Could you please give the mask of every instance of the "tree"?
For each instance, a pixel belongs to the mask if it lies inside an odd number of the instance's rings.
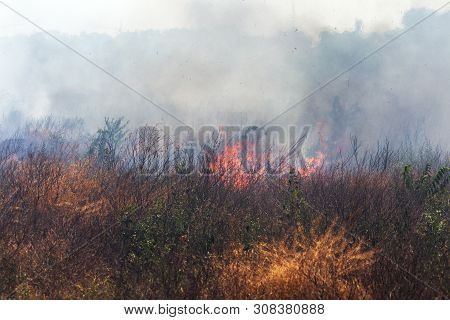
[[[89,155],[95,155],[99,163],[109,169],[113,168],[117,161],[118,157],[117,153],[120,146],[123,141],[126,134],[126,127],[128,123],[124,121],[123,117],[117,119],[111,118],[105,118],[105,122],[104,127],[98,130],[95,137],[90,146],[89,151]]]

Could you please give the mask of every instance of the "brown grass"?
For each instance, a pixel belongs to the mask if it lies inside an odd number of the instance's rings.
[[[318,171],[307,177],[261,178],[243,189],[236,189],[216,177],[207,177],[196,174],[185,176],[172,174],[143,177],[139,168],[122,158],[114,168],[104,168],[88,157],[58,156],[35,152],[22,159],[0,160],[0,298],[33,299],[199,299],[238,299],[423,299],[445,298],[449,293],[448,262],[448,188],[431,200],[423,201],[415,191],[406,188],[398,167],[383,167],[379,170],[369,166],[358,168],[337,167]],[[348,236],[352,233],[378,250],[365,250],[361,243]],[[402,270],[384,257],[388,257],[402,266]],[[426,282],[427,286],[413,278],[411,273]],[[297,225],[304,227],[293,232]]]
[[[300,228],[291,241],[287,240],[270,243],[258,243],[251,250],[245,251],[242,245],[238,245],[231,249],[222,256],[214,258],[214,266],[218,274],[217,283],[217,289],[219,296],[228,299],[368,299],[372,297],[369,289],[363,283],[363,279],[369,276],[371,268],[374,262],[374,250],[364,250],[360,243],[350,244],[343,229],[336,230],[336,225],[332,224],[322,233],[318,231],[318,225],[316,221],[316,227],[307,233]],[[205,292],[207,298],[210,289]]]

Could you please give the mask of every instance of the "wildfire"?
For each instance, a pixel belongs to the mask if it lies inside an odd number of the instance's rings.
[[[317,152],[315,157],[310,157],[305,159],[305,166],[300,168],[297,170],[300,176],[305,177],[306,177],[316,172],[320,168],[323,163],[325,156],[321,151]]]
[[[249,186],[257,175],[263,172],[265,169],[256,167],[258,163],[256,153],[251,143],[247,144],[247,149],[245,153],[241,144],[239,142],[232,145],[225,146],[224,150],[220,153],[215,161],[210,164],[210,168],[213,173],[219,174],[222,180],[227,184],[239,189],[243,189]],[[245,160],[242,159],[245,155]]]
[[[247,144],[246,152],[244,152],[242,143],[239,142],[232,145],[225,146],[223,150],[210,165],[211,172],[218,175],[225,184],[230,185],[237,189],[246,189],[258,177],[265,174],[266,169],[265,169],[264,165],[256,166],[262,162],[257,156],[257,154],[251,143]],[[322,166],[325,156],[323,152],[317,152],[316,156],[306,158],[303,166],[296,169],[298,174],[300,177],[306,177],[316,172]]]

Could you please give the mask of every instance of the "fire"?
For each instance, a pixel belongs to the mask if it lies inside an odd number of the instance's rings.
[[[226,184],[232,186],[237,189],[244,189],[251,185],[255,180],[258,177],[265,174],[265,166],[255,167],[261,159],[258,158],[252,144],[248,143],[246,152],[244,152],[242,143],[239,142],[232,145],[225,146],[223,150],[210,165],[211,172],[219,176],[222,181]],[[309,157],[305,159],[304,166],[297,168],[298,175],[302,177],[306,177],[317,172],[324,162],[325,154],[319,151],[314,157]],[[250,172],[245,167],[255,169]],[[245,154],[245,164],[243,157]]]
[[[325,157],[324,153],[320,152],[317,152],[315,157],[310,157],[305,159],[305,166],[302,168],[298,168],[298,172],[300,176],[305,177],[306,177],[316,172],[322,165]]]
[[[252,172],[248,172],[245,167],[250,168],[257,166],[257,159],[255,151],[252,144],[247,144],[247,149],[245,153],[242,144],[238,142],[232,145],[225,146],[224,150],[219,154],[214,162],[210,164],[210,168],[213,173],[219,174],[221,179],[228,185],[231,185],[238,189],[243,189],[249,186],[254,180],[254,178],[263,172],[263,168],[256,169]],[[245,162],[243,160],[244,152],[246,157]]]

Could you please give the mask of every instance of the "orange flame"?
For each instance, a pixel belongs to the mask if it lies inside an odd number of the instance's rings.
[[[298,168],[298,172],[300,176],[305,177],[306,177],[316,172],[322,166],[325,156],[321,151],[317,152],[315,157],[310,157],[305,159],[305,167],[301,168]]]
[[[247,172],[242,157],[243,155],[242,144],[238,142],[232,145],[227,145],[212,163],[210,163],[210,171],[217,174],[224,183],[238,189],[244,189],[251,185],[258,176],[265,173],[265,168],[262,166],[251,173]],[[297,168],[297,173],[302,177],[306,177],[318,171],[324,162],[325,154],[319,151],[314,157],[309,157],[305,159],[305,165],[301,167]],[[246,161],[248,167],[254,167],[257,163],[258,159],[252,144],[248,142],[245,162]]]
[[[220,174],[221,179],[228,185],[231,185],[238,189],[243,189],[249,186],[254,180],[256,174],[262,173],[263,169],[256,170],[256,172],[250,173],[246,172],[245,165],[242,160],[243,152],[241,143],[238,142],[232,145],[225,146],[224,150],[218,155],[217,160],[210,164],[210,168],[212,172]],[[252,166],[256,165],[257,161],[256,153],[253,148],[252,143],[247,145],[246,159],[245,159],[248,166]]]

